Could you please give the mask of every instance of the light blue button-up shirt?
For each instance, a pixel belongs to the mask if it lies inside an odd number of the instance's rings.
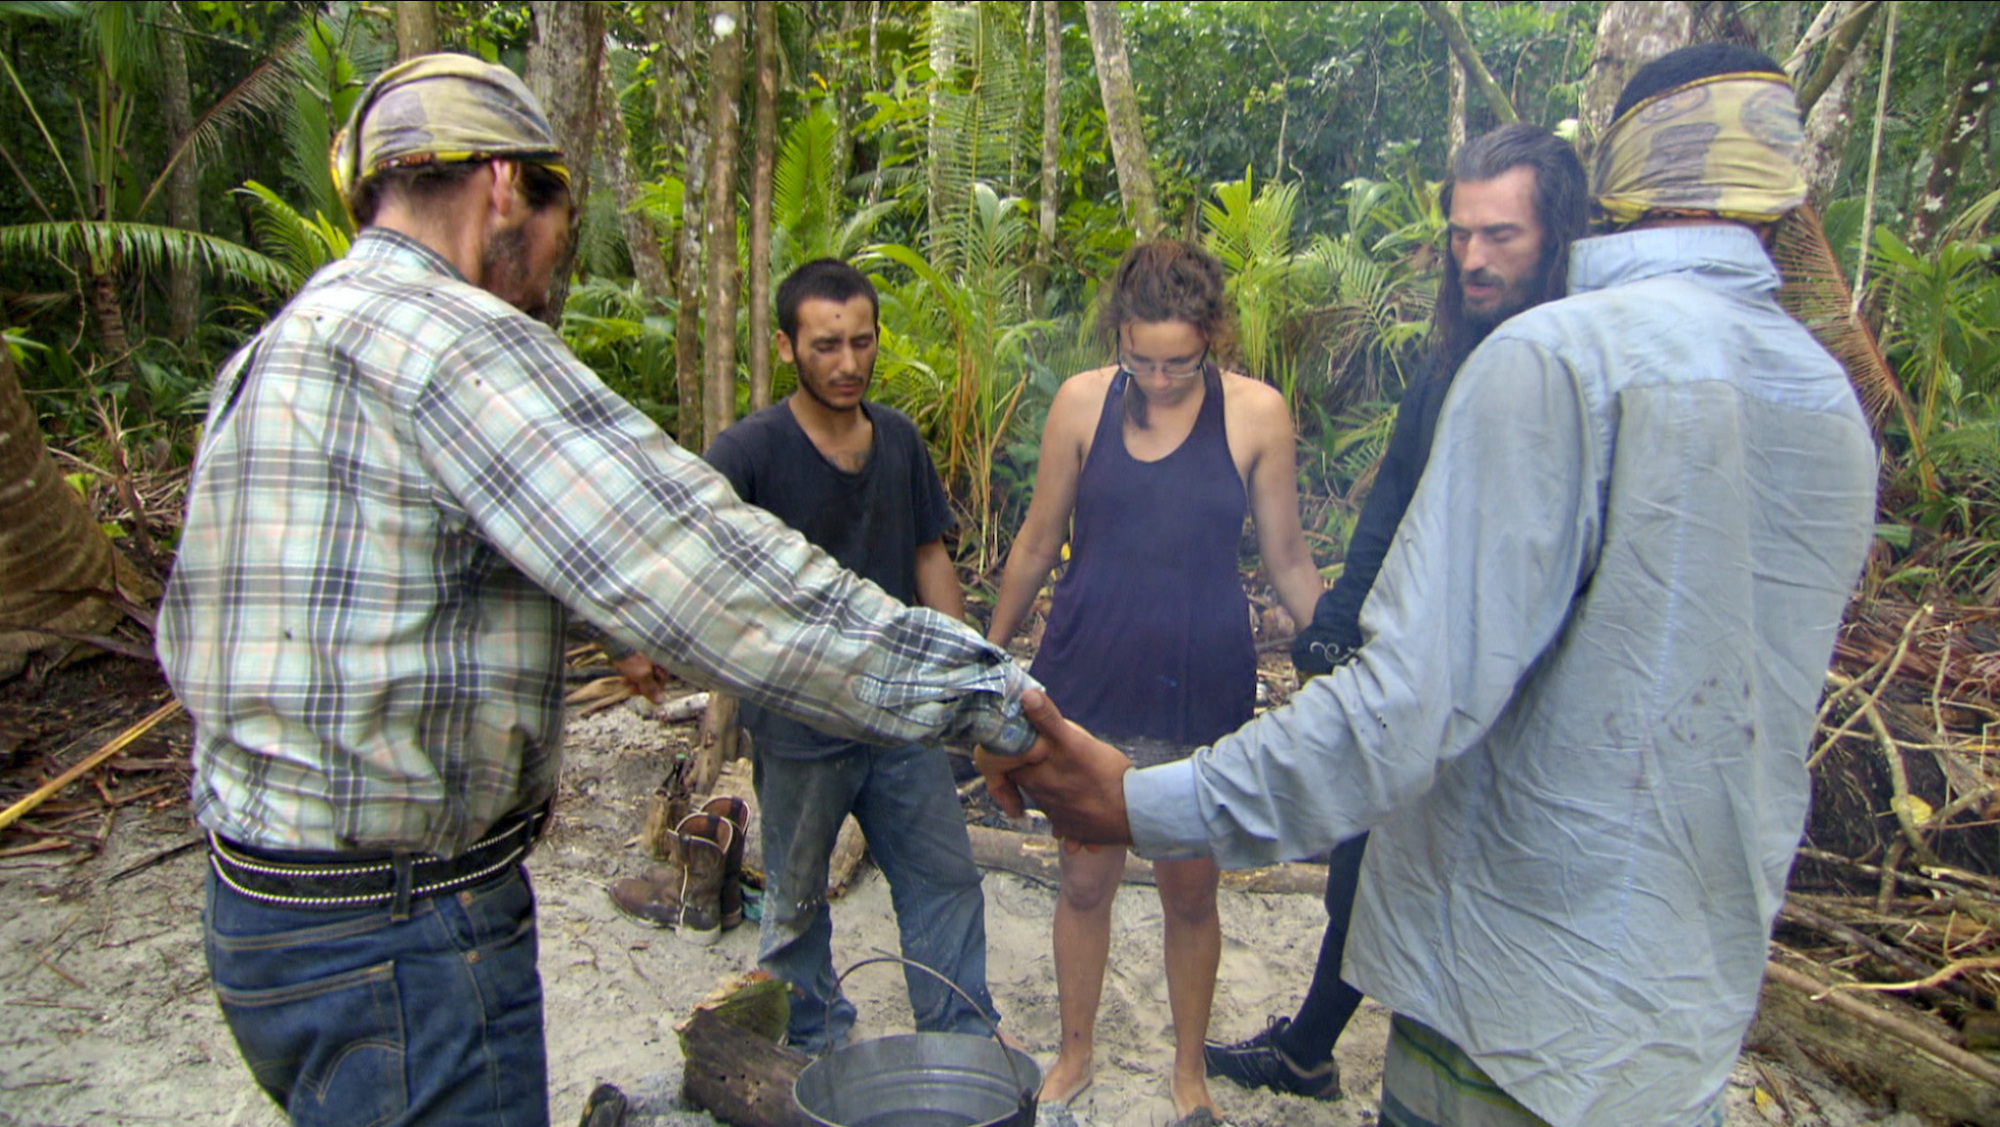
[[[1572,250],[1571,298],[1537,307],[1502,325],[1466,362],[1445,404],[1428,466],[1361,617],[1367,643],[1355,662],[1308,684],[1295,699],[1186,761],[1126,776],[1133,835],[1142,854],[1211,853],[1228,867],[1305,857],[1373,828],[1345,964],[1350,982],[1456,1041],[1514,1097],[1556,1126],[1687,1123],[1721,1091],[1755,1007],[1768,937],[1807,809],[1806,750],[1836,626],[1869,542],[1874,507],[1875,450],[1843,371],[1773,299],[1779,278],[1752,231],[1733,225],[1654,229],[1580,241]]]

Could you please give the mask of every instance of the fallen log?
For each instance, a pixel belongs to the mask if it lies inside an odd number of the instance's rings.
[[[685,1063],[684,1094],[690,1103],[737,1127],[809,1127],[809,1122],[798,1110],[793,1095],[794,1082],[811,1060],[804,1054],[770,1041],[706,1009],[698,1008],[678,1034]]]
[[[1798,967],[1775,958],[1769,962],[1758,1014],[1745,1043],[1781,1056],[1802,1055],[1842,1077],[1861,1093],[1890,1097],[1899,1108],[1942,1121],[2000,1127],[2000,1067],[1952,1043],[1945,1023],[1895,999],[1857,996],[1849,991],[1828,992],[1835,983],[1823,981],[1809,961]]]
[[[1051,888],[1059,886],[1062,843],[1055,838],[981,826],[968,826],[975,861],[980,867],[1005,871]],[[1244,892],[1324,895],[1326,872],[1322,864],[1288,863],[1257,869],[1222,872],[1221,887]],[[1150,862],[1127,852],[1123,883],[1151,885],[1156,883]]]

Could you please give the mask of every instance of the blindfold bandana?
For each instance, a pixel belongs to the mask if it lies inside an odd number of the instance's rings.
[[[1797,164],[1803,140],[1795,94],[1789,80],[1778,74],[1742,73],[1711,77],[1664,92],[1635,105],[1613,123],[1599,149],[1593,177],[1597,204],[1618,228],[1653,214],[1693,214],[1749,223],[1771,223],[1805,202],[1806,186]]]
[[[508,69],[461,54],[432,54],[407,61],[382,73],[361,96],[346,127],[336,137],[331,155],[334,183],[349,211],[366,179],[389,168],[502,158],[542,165],[570,183],[563,153],[544,114],[526,85]]]

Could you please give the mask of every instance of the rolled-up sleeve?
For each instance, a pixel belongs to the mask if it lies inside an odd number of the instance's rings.
[[[1019,697],[1034,682],[980,635],[934,611],[906,606],[847,571],[771,515],[740,500],[721,474],[668,439],[657,426],[600,384],[543,325],[511,318],[473,329],[440,367],[416,405],[415,426],[427,464],[441,487],[440,516],[487,542],[529,579],[620,641],[646,653],[691,681],[723,688],[837,735],[893,744],[942,736],[1019,754],[1035,734],[1020,714]]]
[[[1442,766],[1481,740],[1510,699],[1519,680],[1558,634],[1593,562],[1601,523],[1602,437],[1575,373],[1547,348],[1502,333],[1468,359],[1445,403],[1431,458],[1361,614],[1366,644],[1355,661],[1308,683],[1288,706],[1271,711],[1183,763],[1127,774],[1125,791],[1135,845],[1143,856],[1179,856],[1198,848],[1233,868],[1312,856],[1382,821],[1426,790]]]

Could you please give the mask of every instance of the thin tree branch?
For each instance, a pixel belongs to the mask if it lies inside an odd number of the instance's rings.
[[[1800,116],[1802,120],[1833,82],[1865,35],[1879,6],[1878,0],[1868,0],[1847,15],[1832,31],[1825,54],[1818,66],[1801,86],[1797,97]]]
[[[1520,118],[1506,94],[1487,68],[1462,23],[1438,0],[1420,0],[1420,6],[1442,32],[1452,52],[1495,116],[1503,124],[1516,123]]]

